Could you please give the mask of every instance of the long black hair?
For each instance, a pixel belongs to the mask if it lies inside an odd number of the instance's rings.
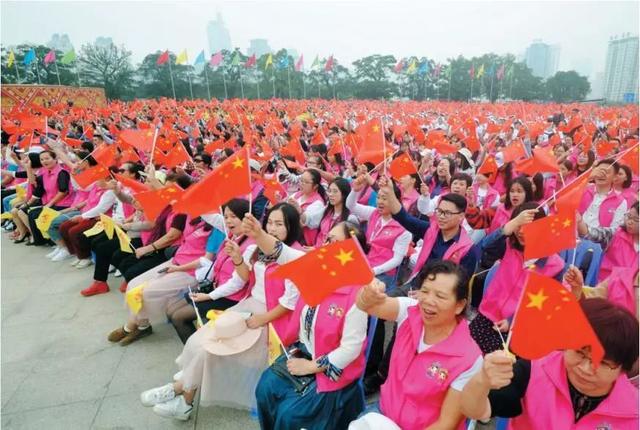
[[[506,196],[504,203],[505,209],[512,209],[512,203],[509,195],[511,189],[514,184],[518,184],[521,185],[525,192],[525,202],[533,201],[533,190],[530,180],[525,176],[519,176],[514,179],[508,184]]]
[[[317,186],[317,190],[316,190],[321,197],[324,203],[328,201],[326,191],[322,185],[321,180],[322,179],[320,174],[317,170],[313,169],[306,169],[305,172],[310,174],[312,178],[313,185]]]
[[[262,228],[266,231],[268,220],[271,213],[280,210],[283,214],[283,218],[286,230],[287,230],[287,236],[283,242],[287,245],[291,245],[296,242],[303,243],[304,239],[300,219],[300,215],[296,209],[291,205],[284,202],[280,202],[269,209],[264,218]]]
[[[335,178],[330,184],[334,184],[339,190],[341,194],[341,199],[343,208],[340,217],[340,221],[346,221],[350,214],[350,212],[346,205],[346,201],[347,197],[351,191],[351,187],[350,182],[343,178]],[[333,205],[332,205],[327,198],[327,206],[325,209],[321,218],[322,219],[329,215],[333,215],[335,209]]]

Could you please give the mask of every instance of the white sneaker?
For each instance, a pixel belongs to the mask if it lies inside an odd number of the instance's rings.
[[[58,262],[63,261],[70,257],[71,255],[66,248],[61,248],[51,259],[52,262]]]
[[[93,264],[92,260],[90,259],[82,259],[74,266],[78,269],[83,269]]]
[[[46,258],[52,259],[60,250],[61,249],[60,246],[55,246],[52,251],[47,254],[46,253]]]
[[[184,421],[188,420],[193,409],[193,406],[186,404],[184,397],[180,395],[171,400],[163,403],[157,404],[153,407],[153,412],[161,416],[169,418],[173,418]]]
[[[122,273],[118,270],[117,269],[114,273],[114,277],[122,277]]]
[[[183,372],[181,369],[180,371],[176,373],[173,375],[173,379],[175,382],[179,381],[182,377],[183,376]]]
[[[141,401],[144,406],[149,407],[154,406],[158,404],[166,402],[175,398],[175,392],[173,388],[173,384],[169,383],[169,384],[159,387],[151,389],[141,393],[140,398]]]
[[[74,255],[72,262],[71,260],[70,266],[74,266],[74,267],[79,263],[80,259],[79,259],[75,256]]]
[[[110,265],[108,271],[108,273],[114,273],[116,270],[116,268],[112,265]]]

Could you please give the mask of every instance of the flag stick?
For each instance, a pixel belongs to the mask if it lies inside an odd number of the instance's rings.
[[[260,93],[260,82],[259,71],[256,65],[256,76],[257,74],[256,80],[257,98],[259,99],[261,98]]]
[[[192,101],[193,99],[193,95],[192,82],[191,75],[192,73],[190,69],[187,74],[189,85],[190,93],[190,97]]]
[[[207,90],[208,100],[211,100],[210,86],[209,83],[208,74],[207,72],[208,64],[205,64],[204,68],[204,72],[206,81]]]
[[[303,99],[306,99],[306,89],[305,74],[306,73],[302,72],[302,76],[303,92]]]
[[[172,73],[171,62],[171,58],[169,58],[168,65],[169,66],[170,78],[172,90],[174,100],[176,99],[176,95],[173,77]]]
[[[452,73],[453,63],[450,63],[449,72],[449,76],[448,95],[448,101],[452,100],[451,99],[451,93],[452,77]]]
[[[14,59],[14,66],[17,78],[17,83],[20,83],[20,80],[19,69],[16,61]]]
[[[56,70],[57,79],[58,81],[58,85],[61,86],[61,83],[60,79],[59,70],[57,65],[57,61],[54,61],[54,65]]]
[[[155,151],[157,138],[159,130],[159,126],[156,126],[153,139],[151,152],[150,154],[149,161],[149,165],[152,165]]]
[[[252,194],[250,191],[249,196],[249,212],[251,215],[252,211]],[[250,166],[248,166],[249,184],[251,189],[252,178],[251,175],[251,170]],[[247,153],[247,159],[250,159],[250,154],[248,148],[246,149]]]
[[[507,356],[509,355],[508,343],[506,342],[511,339],[509,339],[505,340],[503,335],[502,333],[497,326],[497,325],[494,324],[493,328],[497,331],[501,339],[504,351]]]
[[[223,227],[225,236],[225,238],[228,238],[228,231],[225,220],[224,219],[224,211],[222,206],[220,206],[220,212],[222,216]]]
[[[383,175],[386,176],[387,172],[387,167],[386,163],[387,159],[386,148],[386,138],[385,138],[383,122],[381,116],[380,120],[381,124],[381,131],[383,147]]]
[[[560,178],[564,189],[565,185],[565,181],[561,172],[559,172]]]
[[[224,98],[226,99],[228,98],[228,94],[227,85],[226,81],[224,68],[221,68],[222,72],[223,81],[224,93]]]
[[[276,96],[275,79],[275,68],[272,63],[271,68],[272,66],[272,80],[273,94],[273,98],[277,97]]]
[[[37,58],[35,59],[36,73],[37,77],[39,86],[41,84],[40,75],[39,77],[39,72],[38,59]]]
[[[287,79],[288,83],[289,99],[293,98],[292,97],[291,83],[290,78],[290,68],[291,67],[287,66]]]
[[[200,328],[201,327],[204,325],[198,310],[194,300],[192,299],[191,301],[196,314],[197,322]],[[190,285],[188,286],[190,294],[194,294],[192,290]]]
[[[473,96],[473,83],[475,76],[476,71],[474,66],[472,62],[472,68],[471,85],[469,101],[471,101]]]
[[[79,72],[78,61],[76,58],[76,62],[75,66],[77,78],[78,86],[79,88],[81,85],[80,77]]]
[[[243,69],[239,68],[240,82],[241,94],[241,98],[244,99],[244,94],[243,79],[242,70]]]

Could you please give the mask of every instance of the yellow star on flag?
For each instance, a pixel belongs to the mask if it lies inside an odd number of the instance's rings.
[[[379,126],[375,125],[372,128],[372,130],[375,132],[379,132],[380,129]]]
[[[566,228],[571,226],[572,225],[572,221],[568,218],[563,221],[563,226]]]
[[[232,164],[233,164],[234,169],[237,168],[242,168],[244,163],[244,160],[240,158],[236,158],[238,159],[234,160]]]
[[[342,266],[344,266],[349,262],[354,260],[353,255],[353,251],[346,252],[342,249],[341,248],[339,254],[335,255],[335,256],[340,262]]]
[[[528,296],[530,301],[529,302],[526,306],[528,308],[536,308],[540,310],[542,310],[543,304],[549,297],[544,295],[544,291],[545,290],[541,289],[535,294],[527,293]]]

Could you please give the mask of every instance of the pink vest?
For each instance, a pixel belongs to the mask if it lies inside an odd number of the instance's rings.
[[[191,230],[187,235],[183,234],[183,238],[182,242],[173,258],[173,263],[177,265],[181,265],[189,263],[197,259],[205,254],[206,243],[211,232],[212,231],[205,231],[203,222],[196,228]],[[195,269],[190,269],[187,273],[193,276],[195,273]]]
[[[211,275],[216,287],[220,286],[227,282],[232,277],[235,267],[231,258],[225,251],[223,246],[222,246],[215,260]],[[229,300],[240,301],[242,298],[247,296],[248,283],[245,283],[244,287],[239,291],[227,297]],[[251,239],[244,236],[244,240],[240,245],[240,253],[243,254],[250,245],[256,243]]]
[[[370,248],[367,259],[371,267],[375,267],[389,260],[393,257],[393,246],[396,240],[405,230],[398,222],[392,219],[382,228],[382,221],[379,210],[375,210],[370,217],[367,228],[366,235]],[[396,268],[386,273],[392,276],[396,273]]]
[[[102,195],[107,191],[99,187],[94,183],[89,187],[88,191],[84,191],[84,192],[80,190],[76,191],[77,194],[81,193],[85,193],[86,197],[86,203],[82,211],[83,213],[95,208],[98,204]],[[105,214],[110,216],[112,213],[112,208],[109,208]]]
[[[300,207],[303,213],[304,213],[309,206],[313,203],[317,201],[323,202],[322,197],[317,192],[307,197],[304,203],[300,204]],[[303,227],[303,233],[305,240],[306,244],[311,246],[315,241],[317,233],[317,229],[311,229],[307,227]],[[298,192],[293,195],[294,199],[298,200],[302,197],[302,192]]]
[[[409,192],[403,194],[401,198],[401,201],[402,205],[406,211],[409,211],[411,208],[417,201],[420,195],[415,189],[416,188],[412,188]]]
[[[265,285],[266,307],[268,312],[273,309],[279,304],[279,300],[285,291],[285,280],[280,278],[273,277],[272,274],[277,268],[278,264],[274,262],[266,265],[264,284]],[[279,337],[282,338],[286,335],[286,331],[291,319],[292,312],[287,312],[278,319],[271,322]],[[255,275],[253,269],[250,273],[249,288],[247,291],[249,293],[255,284]],[[290,246],[295,249],[301,250],[302,246],[297,242]]]
[[[51,170],[47,169],[41,169],[43,179],[44,191],[44,195],[42,198],[43,205],[52,200],[58,192],[57,180],[60,173],[63,169],[60,165],[55,165],[57,166]],[[65,207],[70,207],[74,199],[74,194],[70,184],[69,192],[61,200],[56,203],[56,206]]]
[[[340,346],[346,314],[356,301],[359,286],[351,286],[338,289],[329,296],[325,298],[316,310],[316,321],[312,329],[314,336],[314,359],[327,354],[336,349]],[[365,364],[365,356],[366,338],[362,345],[361,351],[357,358],[346,367],[337,381],[333,381],[323,373],[316,373],[317,392],[332,392],[343,388],[360,378],[364,370]],[[301,298],[297,304],[287,328],[287,334],[283,341],[284,345],[289,345],[299,338],[301,314],[306,305]]]
[[[507,192],[507,185],[504,176],[504,171],[499,171],[494,182],[491,186],[501,195],[506,194]]]
[[[324,216],[321,221],[320,224],[315,241],[315,246],[319,247],[323,246],[328,235],[331,229],[336,225],[341,222],[340,217],[334,218],[334,214],[331,212]]]
[[[506,209],[505,204],[500,204],[496,209],[496,211],[492,219],[491,225],[487,231],[487,235],[491,233],[499,228],[503,226],[510,220],[513,209]]]
[[[423,239],[423,245],[417,260],[411,276],[415,276],[420,270],[426,262],[436,241],[438,234],[440,230],[436,222],[433,220]],[[444,260],[449,260],[459,264],[461,259],[466,255],[473,245],[473,243],[466,232],[464,228],[460,227],[460,234],[459,239],[450,246],[446,251],[443,257]]]
[[[557,186],[557,182],[560,180],[555,176],[547,177],[544,181],[544,190],[543,199],[547,199],[552,197]]]
[[[488,290],[482,299],[479,310],[483,315],[494,322],[498,322],[513,316],[517,306],[524,287],[528,279],[529,269],[523,267],[524,262],[523,253],[517,250],[513,249],[507,240],[507,248],[504,256],[491,282]],[[541,268],[535,267],[536,273],[550,277],[556,276],[564,267],[564,262],[557,254],[548,257],[545,265]]]
[[[526,393],[522,401],[523,414],[510,420],[509,428],[513,430],[528,430],[551,429],[574,430],[638,430],[638,389],[631,384],[625,374],[621,373],[608,396],[591,412],[582,417],[578,422],[574,424],[574,413],[569,392],[568,380],[562,352],[553,352],[543,359],[531,361],[531,374]]]
[[[74,197],[74,198],[70,206],[70,207],[74,207],[84,202],[88,199],[89,193],[88,191],[83,191],[85,190],[77,189],[79,190],[75,190]],[[82,212],[83,212],[87,210],[87,204],[84,205]]]
[[[627,309],[633,314],[637,316],[638,312],[636,300],[636,295],[634,283],[635,277],[638,271],[637,264],[636,267],[615,267],[607,279],[607,299],[610,301]]]
[[[624,189],[620,192],[620,196],[627,202],[627,207],[629,208],[634,204],[637,199],[638,201],[638,194],[637,190],[632,189],[634,188],[632,185],[631,187]]]
[[[600,227],[609,227],[613,219],[615,211],[620,205],[625,200],[611,189],[605,198],[602,203],[599,210],[599,221]],[[596,191],[595,185],[589,185],[585,191],[582,197],[579,208],[579,213],[584,214],[591,204],[593,202]]]
[[[365,190],[361,192],[359,197],[358,198],[357,203],[367,206],[369,203],[369,201],[373,192],[373,190],[371,186],[367,186]]]
[[[481,352],[471,337],[467,321],[462,319],[450,336],[421,353],[416,353],[424,328],[418,305],[408,308],[408,318],[399,326],[392,352],[387,380],[381,388],[380,401],[380,411],[404,430],[422,430],[437,420],[441,411],[441,407],[451,383],[462,373],[472,367]],[[456,428],[460,430],[465,428],[463,419]]]
[[[620,227],[614,235],[603,257],[598,277],[598,282],[607,278],[615,267],[625,267],[638,269],[638,258],[639,254],[635,249],[633,237]]]
[[[257,181],[253,181],[252,184],[251,196],[252,200],[255,200],[258,196],[260,192],[264,189],[264,187],[262,183]]]
[[[495,189],[490,186],[488,186],[487,192],[481,208],[485,210],[491,208],[493,203],[499,199],[499,193]],[[479,188],[479,184],[472,184],[472,188],[474,195],[474,201],[478,202],[477,201],[478,192]]]

